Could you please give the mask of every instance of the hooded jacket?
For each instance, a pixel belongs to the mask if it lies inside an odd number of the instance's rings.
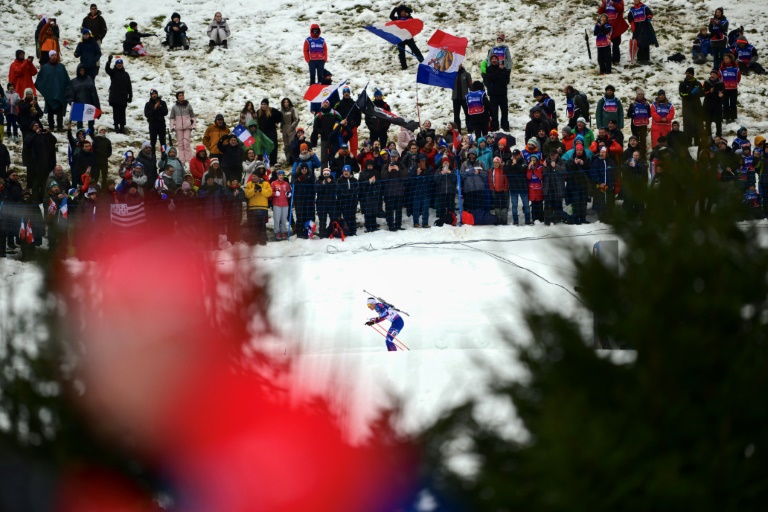
[[[319,24],[313,23],[310,28],[310,36],[305,40],[303,50],[305,60],[308,64],[312,60],[318,61],[321,60],[327,63],[328,57],[327,45],[324,40],[320,35],[321,33]],[[312,31],[316,29],[319,31],[317,39],[312,35]]]
[[[90,104],[100,109],[100,104],[97,90],[93,79],[85,72],[86,68],[82,63],[77,66],[76,76],[70,80],[69,85],[65,93],[66,100],[68,104],[79,103]],[[81,69],[83,72],[81,75]]]
[[[54,64],[50,61],[42,66],[38,75],[36,83],[39,92],[45,99],[45,112],[49,112],[52,107],[55,111],[67,104],[66,94],[70,83],[70,78],[64,65],[60,63]]]

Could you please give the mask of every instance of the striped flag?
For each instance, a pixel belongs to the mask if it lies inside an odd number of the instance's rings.
[[[423,22],[415,18],[391,21],[384,23],[380,23],[363,27],[378,36],[393,44],[399,44],[406,40],[411,39],[423,30]]]
[[[255,139],[245,126],[239,124],[234,128],[233,133],[246,147],[250,147],[255,143]]]
[[[70,119],[73,121],[91,121],[100,117],[102,113],[102,111],[93,105],[80,103],[73,103],[70,112]]]
[[[425,57],[423,62],[419,64],[416,82],[450,89],[454,88],[456,78],[458,74],[458,70],[464,59],[468,42],[467,38],[462,38],[437,30],[428,41],[429,51]]]
[[[60,215],[65,219],[69,218],[68,217],[68,210],[67,197],[65,196],[62,200],[59,210]]]
[[[143,202],[135,205],[119,204],[115,204],[111,205],[111,223],[118,227],[131,227],[142,224],[146,222],[145,210]]]

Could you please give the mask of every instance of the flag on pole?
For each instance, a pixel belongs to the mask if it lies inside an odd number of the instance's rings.
[[[419,122],[412,120],[408,120],[382,108],[375,106],[368,96],[365,88],[358,97],[356,101],[357,106],[363,114],[373,116],[399,126],[405,126],[409,131],[414,131],[419,128]]]
[[[111,205],[111,223],[118,227],[126,228],[145,223],[146,219],[144,206],[143,202],[135,205],[119,204],[115,204]]]
[[[93,105],[80,103],[73,103],[70,112],[70,119],[73,121],[91,121],[97,119],[102,115],[102,111]]]
[[[423,22],[415,17],[403,20],[395,20],[384,23],[380,23],[363,27],[366,29],[389,42],[396,45],[401,43],[406,40],[411,39],[423,30]]]
[[[245,126],[239,124],[234,128],[233,133],[246,147],[250,147],[255,143],[255,139]]]
[[[24,218],[22,216],[21,221],[20,229],[18,237],[21,240],[26,240],[27,235],[26,232],[26,226],[24,222]]]
[[[318,84],[314,84],[309,87],[305,93],[304,99],[310,102],[310,109],[313,113],[319,111],[324,100],[328,100],[333,106],[339,99],[339,95],[338,90],[348,82],[345,80],[339,83],[330,85]]]
[[[67,197],[65,196],[62,200],[61,207],[60,205],[59,211],[60,215],[65,219],[69,218],[68,217],[68,210]]]
[[[437,29],[428,42],[429,50],[423,62],[418,65],[417,82],[444,88],[453,89],[459,68],[465,57],[468,42],[467,38],[460,38]]]

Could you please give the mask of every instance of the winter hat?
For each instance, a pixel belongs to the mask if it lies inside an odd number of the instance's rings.
[[[500,32],[497,36],[497,39],[504,41],[505,39],[505,34],[501,33]]]
[[[117,57],[115,61],[115,65],[120,64],[124,64],[122,57]]]
[[[345,86],[343,89],[342,94],[347,93],[351,93],[351,89],[349,87]]]
[[[180,19],[180,14],[176,12],[173,12],[171,18],[172,20],[177,18]]]
[[[32,88],[25,88],[24,92],[24,96],[30,95],[34,95],[34,90],[33,92]]]
[[[391,150],[389,153],[390,158],[398,157],[400,156],[398,152],[395,150]]]
[[[310,150],[308,144],[304,143],[301,143],[300,146],[300,151],[302,152]]]
[[[215,120],[224,120],[224,118],[223,114],[220,113],[216,115]]]
[[[533,97],[535,98],[543,95],[541,91],[536,87],[534,87],[533,92]]]
[[[97,192],[96,188],[90,186],[85,194],[86,197],[89,196],[96,194]]]
[[[586,119],[584,117],[580,117],[577,119],[577,123],[582,123],[586,124]]]
[[[296,132],[298,134],[300,132],[304,133],[305,132],[304,128],[300,127],[297,127]]]
[[[325,176],[329,176],[331,175],[331,171],[330,168],[325,168],[324,170],[323,168],[322,174]]]
[[[192,188],[190,184],[188,182],[184,181],[181,186],[181,190],[191,190]]]
[[[342,142],[340,145],[340,149],[349,149],[349,147],[347,143],[346,142]]]
[[[135,169],[139,169],[143,170],[144,168],[143,164],[142,164],[139,162],[137,162],[134,167]]]
[[[521,151],[519,149],[515,149],[512,151],[512,155],[516,156],[521,154]]]
[[[557,130],[556,129],[552,129],[551,131],[550,129],[549,135],[553,135],[558,136],[559,134]]]
[[[129,169],[129,171],[126,171],[124,175],[124,180],[132,180],[133,176],[132,177],[132,173]]]
[[[266,164],[262,161],[258,161],[255,166],[255,169],[264,169],[266,168]]]
[[[130,157],[134,157],[134,155],[133,151],[129,150],[124,153],[124,157],[126,160]]]
[[[374,97],[384,96],[383,95],[383,93],[377,88],[375,88],[374,91]]]
[[[747,44],[748,42],[748,41],[745,36],[742,35],[738,37],[736,43],[743,43]]]
[[[664,90],[662,89],[660,89],[657,94],[657,98],[659,96],[666,96],[666,94]]]
[[[539,147],[539,143],[537,139],[534,136],[527,141],[527,145],[532,145],[538,148]]]
[[[282,170],[278,170],[277,173],[278,177],[280,175],[285,175],[285,171],[281,169]],[[348,167],[350,166],[346,166],[344,167]]]
[[[644,90],[640,87],[636,87],[635,90],[636,94],[644,94]]]
[[[50,57],[52,57],[58,54],[57,53],[55,50],[51,50],[48,52],[49,56]]]
[[[695,71],[693,67],[690,67],[686,69],[685,74],[689,74],[689,73],[693,75],[695,74]]]
[[[585,145],[582,139],[578,139],[574,144],[575,147],[580,146],[583,148]]]
[[[82,28],[81,33],[83,35],[87,35],[91,36],[92,35],[90,30],[86,28]]]
[[[210,163],[211,167],[214,164],[219,164],[219,159],[217,158],[211,158]]]
[[[77,188],[72,188],[68,190],[68,195],[73,197],[77,190]]]
[[[607,153],[608,149],[606,146],[601,146],[599,149],[599,151],[600,153],[605,152]]]
[[[506,138],[502,138],[504,137],[500,138],[498,142],[498,146],[501,148],[505,148],[507,144]]]
[[[493,162],[495,163],[499,162],[500,164],[502,161],[500,157],[494,157]]]
[[[342,172],[352,172],[351,166],[349,165],[344,165],[342,169]]]
[[[531,161],[535,160],[538,164],[539,159],[537,155],[533,154],[529,156],[529,160]]]
[[[150,95],[150,97],[153,93],[155,94],[159,94],[157,90],[153,88],[151,88],[149,93]]]
[[[147,148],[151,147],[151,145],[149,141],[143,141],[141,146],[141,150],[143,150]]]
[[[261,104],[264,105],[269,105],[269,100],[266,98],[265,98],[261,100]]]
[[[441,159],[442,162],[449,161],[450,163],[450,158],[446,153]]]
[[[562,130],[566,137],[567,136],[571,135],[572,131],[572,129],[568,126],[564,126],[562,129]]]
[[[609,84],[605,87],[605,91],[608,92],[610,89],[610,91],[615,92],[615,88],[614,86]]]

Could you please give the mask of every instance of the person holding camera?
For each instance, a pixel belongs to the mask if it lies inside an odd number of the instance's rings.
[[[254,172],[251,177],[245,188],[245,194],[248,204],[247,208],[248,231],[248,235],[254,244],[257,243],[262,246],[267,244],[266,225],[268,214],[268,198],[272,196],[272,189],[270,183]]]
[[[54,31],[56,24],[56,20],[52,17],[43,27],[39,34],[40,64],[42,66],[48,62],[51,50],[60,55],[60,48],[58,34],[58,30]]]
[[[33,65],[34,57],[32,56],[26,57],[24,51],[20,49],[16,51],[16,58],[10,65],[8,77],[9,83],[13,84],[15,91],[20,94],[24,94],[24,91],[28,88],[32,89],[33,94],[37,93],[34,85],[33,78],[38,72],[37,68]]]

